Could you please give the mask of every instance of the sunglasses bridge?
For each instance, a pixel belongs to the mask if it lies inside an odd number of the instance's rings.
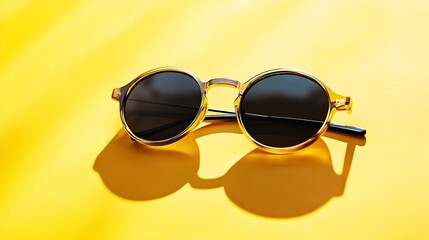
[[[213,78],[215,79],[211,79],[205,83],[205,91],[207,94],[207,91],[215,87],[228,87],[233,88],[240,89],[241,84],[239,81],[231,79],[223,78]]]

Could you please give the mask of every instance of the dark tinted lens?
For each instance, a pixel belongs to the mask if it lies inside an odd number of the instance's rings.
[[[142,139],[153,141],[160,141],[168,139],[178,135],[187,129],[192,123],[198,114],[202,99],[201,91],[197,82],[190,76],[186,74],[177,72],[170,71],[164,72],[156,73],[145,78],[135,85],[126,99],[124,113],[125,121],[132,132],[137,136]]]
[[[262,144],[273,147],[290,147],[304,142],[315,135],[322,127],[329,111],[329,99],[325,90],[315,81],[300,75],[282,73],[266,77],[253,84],[243,95],[240,108],[240,112],[243,124],[246,130],[253,139]]]

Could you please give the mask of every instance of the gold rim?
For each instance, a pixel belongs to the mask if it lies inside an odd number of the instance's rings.
[[[295,152],[308,146],[315,142],[319,137],[325,133],[332,118],[334,114],[334,108],[332,102],[331,94],[335,93],[321,80],[314,76],[303,71],[298,70],[294,69],[280,68],[266,71],[259,74],[255,76],[242,85],[242,86],[239,90],[239,94],[235,101],[235,108],[237,119],[239,126],[245,137],[255,144],[255,145],[268,152],[280,154]],[[280,74],[293,74],[305,77],[318,83],[326,93],[328,98],[329,103],[327,111],[326,117],[321,127],[315,135],[304,142],[290,147],[275,147],[269,146],[259,142],[250,135],[246,129],[243,123],[242,117],[240,111],[241,102],[243,95],[249,89],[257,82],[269,76]]]
[[[153,146],[157,146],[166,145],[174,142],[184,137],[196,127],[204,118],[207,111],[207,100],[204,89],[205,89],[205,83],[202,82],[197,75],[190,71],[189,70],[177,67],[161,67],[146,72],[140,75],[132,81],[132,85],[128,89],[124,97],[124,100],[120,109],[121,120],[123,124],[126,131],[133,139],[142,144]],[[173,72],[177,72],[186,74],[192,77],[198,84],[200,88],[201,96],[201,101],[199,109],[197,114],[192,123],[183,131],[179,134],[175,136],[168,139],[157,141],[153,141],[147,140],[140,138],[133,133],[126,122],[124,114],[124,109],[126,100],[129,94],[136,84],[140,82],[145,78],[156,73],[162,72],[166,72],[168,71]]]

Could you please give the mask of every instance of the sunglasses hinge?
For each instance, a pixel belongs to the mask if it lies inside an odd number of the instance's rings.
[[[117,88],[113,89],[111,97],[113,100],[118,101],[120,100],[121,94],[120,88]]]
[[[336,99],[334,105],[337,110],[345,110],[350,112],[352,108],[352,102],[351,98],[347,96],[345,99]]]

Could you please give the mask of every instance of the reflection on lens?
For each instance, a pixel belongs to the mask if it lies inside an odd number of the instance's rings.
[[[200,88],[196,80],[192,77],[184,73],[171,71],[166,71],[153,74],[144,78],[132,88],[128,96],[125,100],[124,113],[125,120],[130,130],[138,137],[145,140],[154,141],[161,141],[169,139],[180,134],[190,127],[198,114],[202,100],[202,96]]]
[[[304,142],[316,135],[323,125],[327,117],[329,110],[329,98],[323,87],[315,81],[307,77],[291,73],[281,73],[265,77],[250,86],[250,88],[243,94],[240,109],[239,109],[243,125],[250,136],[259,143],[267,146],[281,148],[294,146]]]

